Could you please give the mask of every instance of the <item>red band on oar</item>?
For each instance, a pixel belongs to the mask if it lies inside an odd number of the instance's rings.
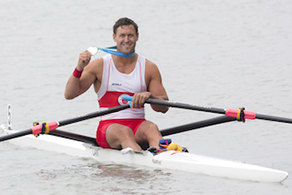
[[[43,125],[41,124],[31,127],[32,133],[35,134],[41,134],[42,132]],[[49,126],[49,131],[54,130],[60,125],[56,122],[50,122],[46,124]]]
[[[239,109],[235,109],[229,108],[230,109],[226,109],[225,114],[227,116],[231,117],[238,118],[238,114],[240,111]],[[256,113],[251,111],[247,111],[245,110],[243,111],[245,116],[244,118],[247,119],[255,119],[256,117]]]

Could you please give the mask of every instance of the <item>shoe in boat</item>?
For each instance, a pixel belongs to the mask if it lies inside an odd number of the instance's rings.
[[[172,143],[169,144],[167,148],[168,151],[172,150],[182,152],[182,149],[180,145],[179,147],[179,145],[172,142]]]
[[[124,154],[122,155],[129,153],[127,152],[134,150],[132,148],[128,147],[126,148],[125,148],[121,150],[121,154]]]
[[[159,142],[159,147],[160,149],[165,151],[169,150],[173,150],[181,152],[183,151],[184,152],[188,152],[186,148],[183,148],[181,147],[177,144],[173,143],[171,139],[161,139]]]
[[[158,148],[151,146],[153,147],[150,147],[146,150],[152,153],[153,155],[157,155],[159,152]]]
[[[171,139],[162,139],[160,140],[158,145],[161,150],[167,150],[167,149],[170,143],[171,145],[172,141]]]

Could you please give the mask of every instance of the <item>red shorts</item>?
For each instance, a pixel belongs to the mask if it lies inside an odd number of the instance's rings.
[[[100,121],[99,124],[96,134],[96,140],[99,146],[103,148],[111,148],[107,142],[106,137],[106,133],[108,126],[115,123],[130,127],[134,133],[134,135],[141,124],[141,123],[145,121],[145,119],[112,119],[110,120]]]

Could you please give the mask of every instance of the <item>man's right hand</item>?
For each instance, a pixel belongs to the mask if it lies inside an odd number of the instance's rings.
[[[92,54],[87,50],[85,51],[81,53],[80,52],[77,68],[80,72],[81,71],[88,65],[91,59]]]

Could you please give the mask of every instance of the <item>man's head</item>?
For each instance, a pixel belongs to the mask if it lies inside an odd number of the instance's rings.
[[[121,18],[117,21],[116,22],[113,27],[113,33],[116,34],[117,30],[119,27],[133,25],[135,29],[137,34],[138,34],[138,25],[132,20],[126,17],[122,18]]]
[[[139,35],[138,31],[138,27],[136,23],[130,19],[128,18],[122,18],[118,20],[113,27],[113,40],[116,42],[117,50],[126,54],[129,54],[135,51],[136,41],[137,43]]]

